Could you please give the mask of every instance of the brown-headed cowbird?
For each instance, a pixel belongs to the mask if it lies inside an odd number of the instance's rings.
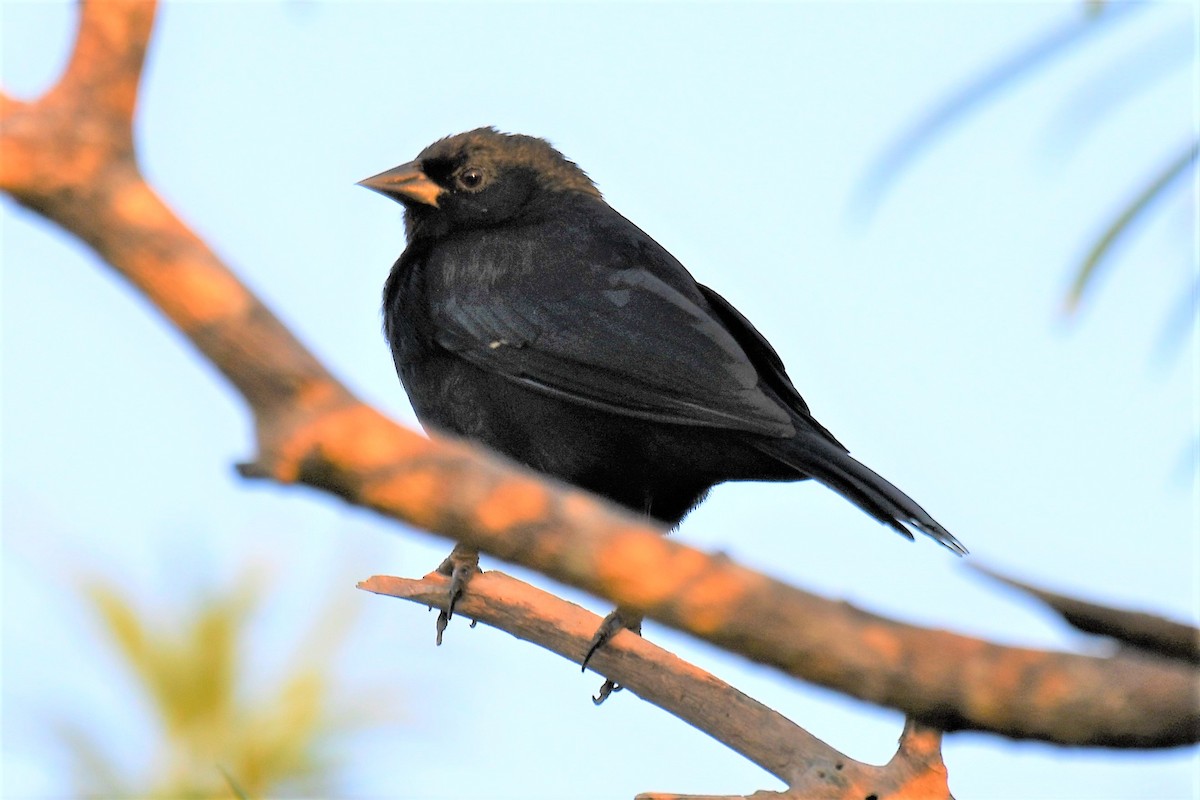
[[[960,555],[967,550],[910,497],[858,461],[813,417],[771,345],[734,306],[695,279],[668,251],[609,206],[586,173],[542,139],[481,128],[430,144],[415,160],[361,182],[404,205],[407,246],[385,282],[383,305],[385,329],[399,376],[423,425],[481,443],[533,469],[575,485],[673,527],[718,483],[735,480],[793,481],[813,477],[909,539],[920,530]]]

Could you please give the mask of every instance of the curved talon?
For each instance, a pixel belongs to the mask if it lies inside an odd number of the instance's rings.
[[[598,706],[604,702],[612,693],[621,691],[624,687],[607,678],[595,696],[591,697],[594,705]]]
[[[591,644],[581,663],[581,672],[586,672],[588,666],[591,659],[594,654],[607,640],[610,636],[601,637],[598,631]]]
[[[447,627],[450,616],[446,611],[440,609],[436,624],[436,646],[441,646],[443,638],[443,635]]]

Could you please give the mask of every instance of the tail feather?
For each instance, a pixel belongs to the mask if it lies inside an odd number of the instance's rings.
[[[796,438],[765,443],[759,448],[766,454],[827,486],[855,504],[869,515],[912,540],[914,530],[924,533],[960,556],[968,553],[964,545],[911,498],[884,478],[853,458],[838,444],[817,435],[807,436],[802,434]]]

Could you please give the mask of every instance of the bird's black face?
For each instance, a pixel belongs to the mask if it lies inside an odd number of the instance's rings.
[[[498,163],[479,154],[464,152],[451,157],[436,156],[418,161],[421,171],[440,189],[434,206],[419,202],[406,204],[406,211],[415,224],[427,223],[447,231],[486,227],[518,218],[527,211],[539,187],[536,173],[521,165]]]
[[[458,230],[486,227],[512,220],[524,212],[538,189],[537,175],[530,168],[502,163],[464,151],[447,156],[437,155],[419,159],[360,182],[366,186],[404,204],[410,238],[423,235],[440,235]]]
[[[360,184],[402,203],[406,210],[406,226],[409,239],[442,235],[455,231],[487,227],[533,215],[557,192],[570,191],[600,196],[584,173],[544,141],[533,137],[503,134],[490,129],[479,129],[441,140],[426,148],[414,161],[364,180]]]

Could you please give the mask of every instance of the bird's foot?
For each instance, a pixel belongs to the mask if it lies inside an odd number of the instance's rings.
[[[594,705],[600,705],[613,693],[624,688],[610,679],[606,679],[596,694],[592,698]]]
[[[621,630],[626,629],[641,636],[642,617],[617,608],[604,619],[594,635],[587,652],[582,662],[582,670],[585,671],[593,655],[615,635]],[[607,678],[593,698],[594,704],[599,705],[605,701],[611,694],[624,688]]]
[[[462,596],[467,585],[473,576],[479,572],[479,554],[476,549],[457,544],[450,555],[439,565],[435,571],[450,578],[446,607],[439,612],[436,624],[436,645],[441,646],[444,633],[453,614],[458,601]]]

